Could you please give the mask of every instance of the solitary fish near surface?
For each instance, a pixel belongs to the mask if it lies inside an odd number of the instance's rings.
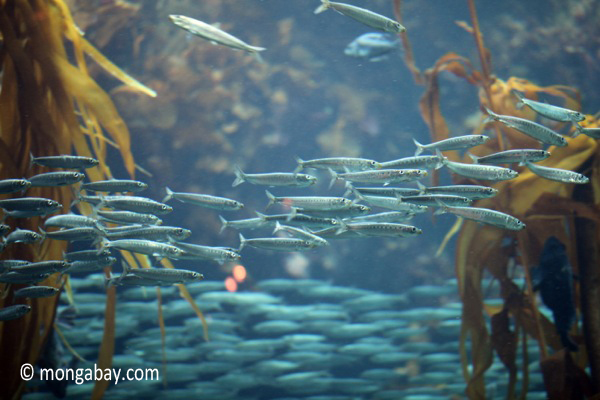
[[[401,33],[406,31],[405,27],[395,20],[389,18],[366,9],[348,4],[336,2],[332,2],[328,0],[321,0],[322,4],[313,13],[318,14],[331,8],[340,13],[366,25],[376,29],[391,33]]]
[[[252,46],[232,35],[214,26],[192,18],[181,15],[169,15],[169,17],[174,24],[187,31],[195,35],[203,38],[213,43],[217,43],[231,48],[245,51],[251,53],[257,53],[266,49],[262,47]]]

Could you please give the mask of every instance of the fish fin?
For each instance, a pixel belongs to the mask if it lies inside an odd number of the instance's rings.
[[[294,156],[295,159],[298,165],[294,170],[293,172],[294,174],[295,175],[303,169],[305,161],[299,157],[298,156]]]
[[[340,225],[335,234],[338,235],[345,232],[349,230],[347,225],[343,220],[339,218],[335,218],[335,219],[338,223]]]
[[[272,233],[273,234],[274,234],[282,230],[283,230],[283,226],[278,222],[280,221],[276,221],[276,224],[274,229]]]
[[[163,198],[162,202],[165,203],[170,200],[173,196],[174,192],[168,187],[166,187],[166,191],[167,195]]]
[[[436,198],[436,202],[439,207],[434,213],[434,216],[443,214],[448,212],[448,206],[441,201],[437,199]]]
[[[237,251],[239,254],[244,247],[246,243],[246,240],[242,234],[243,233],[239,233],[240,245]]]
[[[417,156],[421,154],[424,150],[424,146],[417,141],[417,140],[413,138],[414,139],[412,139],[417,148],[415,152],[414,156]]]
[[[259,52],[262,51],[266,50],[266,48],[258,47],[254,46],[250,46],[250,48],[254,51],[251,51],[253,57],[260,63],[264,63],[264,61]]]
[[[235,165],[234,168],[234,172],[236,176],[236,178],[232,184],[232,187],[235,187],[239,185],[244,182],[245,182],[245,175],[241,169],[238,165]]]
[[[518,98],[517,104],[516,102],[515,107],[517,110],[521,110],[525,105],[525,102],[522,100],[525,98],[523,94],[515,90],[513,90],[510,92]]]
[[[42,236],[42,237],[41,241],[45,240],[46,236],[46,232],[40,227],[38,227],[38,229],[40,232]]]
[[[255,210],[255,214],[264,222],[268,222],[267,221],[266,215],[260,212],[256,211]]]
[[[328,0],[321,0],[322,4],[314,10],[314,14],[318,14],[323,12],[330,8],[331,6],[330,1]]]
[[[228,224],[228,222],[225,218],[220,215],[219,214],[219,218],[221,222],[221,224],[222,224],[220,229],[219,234],[223,234],[222,233],[226,228]]]
[[[338,174],[333,170],[334,169],[328,168],[328,170],[331,176],[331,179],[329,185],[329,190],[333,186],[338,178]]]
[[[287,221],[289,221],[296,217],[296,216],[298,213],[298,208],[296,207],[291,207],[291,209],[288,219],[287,217]]]
[[[272,193],[267,190],[265,190],[267,196],[269,200],[269,201],[266,207],[265,206],[265,210],[268,210],[271,206],[275,204],[276,200],[276,198]]]
[[[344,192],[343,197],[347,197],[349,195],[354,193],[354,189],[351,183],[352,182],[346,181],[345,186],[346,191]]]
[[[418,181],[416,182],[418,187],[418,188],[420,192],[420,194],[424,194],[427,188],[425,185]]]
[[[30,152],[30,160],[28,169],[31,169],[33,167],[35,158],[32,152]]]
[[[476,156],[473,154],[469,152],[467,152],[467,154],[472,160],[474,164],[479,164],[479,161],[478,161],[481,157]]]
[[[446,165],[448,160],[447,157],[443,156],[443,155],[439,149],[436,149],[436,154],[440,160],[442,166]]]

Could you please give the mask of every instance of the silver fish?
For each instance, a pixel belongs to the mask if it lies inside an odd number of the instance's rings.
[[[351,190],[360,193],[358,194],[368,195],[381,196],[392,197],[396,198],[398,196],[412,196],[420,194],[420,190],[411,188],[387,187],[384,188],[380,187],[351,187]]]
[[[337,232],[341,233],[345,231],[354,231],[361,235],[370,236],[385,236],[402,237],[422,234],[422,230],[413,226],[396,223],[382,222],[360,222],[358,223],[343,223]]]
[[[81,181],[85,178],[85,174],[80,172],[68,171],[61,171],[59,172],[51,172],[39,174],[28,178],[31,184],[31,187],[54,187],[70,185]]]
[[[269,199],[269,202],[267,208],[276,203],[281,203],[287,206],[309,210],[336,210],[350,207],[353,202],[347,198],[339,197],[311,196],[300,196],[280,197],[276,197],[267,190],[266,193]]]
[[[381,196],[373,196],[361,195],[361,199],[371,205],[396,211],[407,211],[415,214],[420,213],[427,211],[427,207],[404,202],[400,199],[396,198]]]
[[[27,314],[31,310],[30,306],[23,304],[16,304],[0,309],[0,321],[8,321],[20,318]]]
[[[98,204],[99,207],[107,207],[124,211],[131,211],[139,213],[147,213],[160,215],[172,212],[173,208],[167,205],[147,198],[134,196],[100,196]],[[88,202],[95,202],[96,198],[92,196],[80,196],[80,200]]]
[[[122,275],[117,277],[105,278],[105,287],[118,286],[152,286],[150,287],[159,286],[170,286],[174,283],[165,282],[157,280],[144,278],[131,274],[133,275]]]
[[[584,134],[592,138],[596,139],[600,139],[600,128],[594,128],[582,127],[578,125],[577,126],[577,134]]]
[[[152,255],[157,257],[178,258],[184,254],[183,250],[172,245],[148,240],[138,239],[126,239],[111,241],[104,239],[101,246],[108,248],[114,248],[143,254]]]
[[[378,62],[386,59],[390,53],[400,48],[401,42],[396,35],[392,35],[385,33],[373,32],[361,35],[348,44],[344,50],[344,54],[351,57],[366,59],[372,62]]]
[[[328,245],[328,242],[322,238],[312,233],[305,231],[307,230],[300,229],[290,226],[280,224],[278,220],[274,229],[273,234],[280,231],[285,231],[299,238],[315,242],[319,246],[324,246]]]
[[[62,272],[62,274],[68,274],[84,272],[92,272],[101,271],[105,268],[113,265],[117,260],[115,257],[105,256],[94,260],[76,261],[72,262],[69,267]]]
[[[342,157],[335,157],[307,160],[303,160],[299,157],[295,157],[298,165],[294,172],[294,174],[305,168],[325,169],[326,170],[331,169],[337,172],[343,172],[362,171],[376,169],[381,169],[381,164],[373,160],[360,158]]]
[[[9,225],[3,224],[0,223],[0,236],[5,236],[5,234],[9,232],[11,229],[11,227]]]
[[[435,213],[436,215],[448,212],[464,218],[491,225],[504,229],[519,231],[525,228],[525,224],[518,219],[510,215],[497,211],[484,208],[470,207],[451,207],[440,203],[440,208]]]
[[[44,221],[44,226],[49,227],[69,228],[84,227],[95,227],[100,229],[102,227],[96,219],[86,216],[74,214],[62,214],[60,215],[54,216]]]
[[[407,157],[395,160],[385,162],[381,163],[383,169],[393,168],[414,169],[437,169],[442,166],[441,159],[436,155],[434,156],[419,156]]]
[[[105,257],[110,256],[111,253],[109,249],[105,249],[97,250],[85,250],[66,253],[63,253],[63,258],[68,261],[92,261],[104,258]]]
[[[0,181],[0,194],[15,193],[13,192],[24,191],[31,187],[31,183],[26,179],[5,179]]]
[[[216,261],[222,263],[229,261],[239,260],[241,257],[237,252],[232,249],[227,248],[206,246],[180,242],[174,244],[183,251],[182,255],[177,258],[182,259],[204,259]]]
[[[29,230],[21,229],[17,229],[9,234],[4,241],[5,244],[14,243],[23,243],[28,244],[35,243],[39,241],[43,240],[44,236],[36,232]]]
[[[470,206],[473,200],[466,197],[454,195],[438,194],[425,194],[427,195],[407,196],[401,198],[402,201],[423,206],[437,207],[440,201],[445,204],[451,206],[463,206],[465,207]]]
[[[34,284],[42,281],[46,279],[51,274],[32,274],[20,273],[15,271],[11,271],[0,275],[0,282],[4,283],[21,284]]]
[[[445,157],[443,157],[443,164],[455,173],[468,178],[493,181],[509,180],[518,176],[518,172],[511,169],[496,166],[475,164],[468,164],[450,161]]]
[[[7,211],[22,211],[26,212],[31,211],[43,211],[49,213],[52,211],[62,207],[60,203],[50,199],[33,197],[25,197],[21,198],[9,199],[0,200],[0,208],[1,208]]]
[[[51,297],[55,295],[59,292],[59,289],[54,287],[48,286],[31,286],[27,287],[14,291],[14,295],[15,298],[23,297],[28,298],[38,298]]]
[[[572,171],[557,168],[553,168],[536,165],[526,161],[525,165],[535,174],[546,179],[560,182],[580,184],[585,184],[589,182],[589,178],[582,174]]]
[[[256,185],[277,186],[300,187],[306,187],[314,184],[318,179],[312,175],[293,173],[273,173],[251,174],[244,173],[238,166],[235,166],[234,173],[235,171],[236,178],[232,184],[233,188],[245,182],[248,182]]]
[[[568,143],[564,137],[552,130],[542,125],[532,121],[518,117],[496,114],[487,108],[486,110],[490,120],[501,122],[507,126],[527,135],[543,143],[563,147],[567,146]]]
[[[162,282],[175,284],[178,283],[186,283],[203,280],[204,276],[200,273],[193,271],[181,269],[159,268],[132,268],[123,263],[124,274],[128,275],[132,274],[145,279],[161,281]]]
[[[516,108],[520,109],[525,105],[529,107],[537,113],[552,120],[563,122],[579,122],[584,120],[585,116],[579,112],[561,107],[548,104],[525,98],[524,95],[516,91],[512,92],[519,98],[519,102],[516,104]]]
[[[167,195],[163,200],[163,202],[168,202],[172,197],[182,202],[223,211],[240,210],[245,206],[241,202],[231,199],[220,197],[204,194],[187,193],[179,192],[173,192],[170,188],[166,188]]]
[[[280,251],[296,251],[309,250],[318,247],[316,243],[308,240],[293,238],[259,238],[245,239],[241,233],[239,234],[240,240],[240,245],[238,252],[242,250],[245,246],[249,246],[257,248]]]
[[[446,139],[425,145],[423,145],[413,138],[413,141],[417,148],[415,152],[415,157],[419,155],[426,150],[435,152],[440,151],[467,149],[477,146],[486,142],[490,137],[483,135],[465,135]],[[443,160],[439,160],[441,164]]]
[[[427,187],[418,182],[419,190],[421,194],[433,194],[454,195],[468,198],[472,200],[476,200],[493,197],[497,195],[498,191],[497,189],[485,186],[475,185],[453,185],[445,186]]]
[[[100,163],[97,159],[89,157],[68,155],[52,156],[34,157],[31,154],[31,164],[35,164],[52,168],[77,169],[85,169],[97,166]]]
[[[30,262],[25,260],[0,260],[0,273],[3,273],[9,271],[14,267],[30,264]]]
[[[371,210],[371,208],[365,205],[355,203],[346,208],[338,210],[308,210],[298,209],[297,211],[311,216],[327,218],[345,218],[368,214]]]
[[[89,227],[85,226],[81,227],[65,229],[49,232],[45,232],[45,236],[50,239],[57,240],[62,240],[71,242],[78,241],[93,240],[97,240],[102,237],[106,235],[104,231],[99,229],[96,227]]]
[[[410,182],[421,179],[427,176],[428,174],[427,170],[413,169],[383,169],[372,171],[362,171],[354,172],[338,173],[330,169],[330,173],[332,177],[330,184],[331,188],[337,179],[342,179],[349,182],[355,182],[377,184],[382,184],[386,186],[392,183],[406,182]]]
[[[473,162],[477,164],[494,164],[515,163],[519,163],[519,165],[523,165],[527,162],[535,162],[543,160],[549,157],[550,153],[546,150],[534,149],[514,149],[512,150],[507,150],[484,156],[478,156],[468,153]]]
[[[131,224],[154,225],[162,225],[162,220],[156,216],[152,214],[139,213],[130,211],[106,211],[98,210],[97,213],[101,221],[110,222],[120,224]]]
[[[91,182],[82,184],[80,189],[92,191],[97,192],[138,192],[144,190],[149,186],[145,183],[140,181],[130,180],[124,180],[110,179],[112,180],[99,181]]]
[[[45,261],[35,262],[20,266],[16,266],[12,268],[12,271],[17,273],[24,274],[48,274],[63,271],[71,265],[69,263],[63,260],[47,260]]]
[[[231,48],[245,51],[251,53],[257,53],[266,49],[262,47],[252,46],[232,35],[216,27],[192,18],[180,15],[169,15],[169,17],[174,24],[187,31],[195,35],[203,38],[213,43],[217,43]]]
[[[123,227],[117,231],[108,228],[106,237],[110,240],[125,239],[144,239],[162,242],[186,240],[191,234],[191,230],[179,227],[167,226],[148,226],[134,225]]]
[[[336,2],[332,2],[328,0],[321,0],[322,4],[313,13],[318,14],[331,8],[338,12],[355,20],[363,24],[376,29],[391,33],[401,33],[407,30],[406,28],[396,21],[389,18],[366,9],[343,3]]]
[[[221,233],[228,227],[235,229],[255,229],[261,227],[265,225],[266,221],[265,221],[259,217],[239,220],[235,220],[229,221],[223,217],[219,215],[219,218],[222,224],[219,233]]]
[[[385,212],[351,218],[343,220],[343,222],[348,223],[371,222],[384,222],[401,223],[413,218],[415,214],[409,211],[392,211],[388,212]]]
[[[256,211],[254,212],[263,220],[270,223],[278,221],[283,222],[289,225],[298,226],[302,226],[314,228],[320,228],[330,226],[338,226],[338,221],[333,218],[312,216],[301,213],[289,214],[266,215]]]

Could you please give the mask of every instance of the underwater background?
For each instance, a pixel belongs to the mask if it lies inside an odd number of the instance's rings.
[[[160,379],[113,383],[104,391],[104,398],[295,399],[413,399],[510,398],[547,399],[540,361],[546,354],[525,327],[518,332],[513,361],[519,373],[506,366],[512,363],[495,354],[486,366],[483,390],[467,390],[469,379],[478,368],[460,361],[475,359],[472,343],[460,333],[465,317],[454,236],[441,250],[440,246],[457,218],[426,212],[410,220],[424,232],[417,237],[331,239],[328,246],[305,252],[274,252],[244,247],[241,260],[220,264],[209,261],[173,260],[173,266],[203,273],[204,281],[185,285],[209,325],[207,342],[201,319],[176,288],[117,287],[112,368],[158,368]],[[161,0],[157,1],[71,0],[65,2],[84,37],[114,64],[157,94],[153,97],[138,93],[90,61],[88,74],[107,92],[129,131],[131,153],[136,164],[149,173],[136,171],[136,178],[149,184],[143,196],[160,201],[167,187],[177,192],[202,193],[236,199],[244,204],[243,210],[222,212],[171,201],[174,211],[163,218],[164,224],[192,230],[188,243],[239,248],[238,230],[223,227],[219,215],[228,220],[252,218],[268,204],[264,188],[246,183],[232,188],[236,164],[246,173],[294,171],[297,156],[303,159],[342,156],[386,161],[411,156],[415,153],[414,139],[424,144],[434,141],[422,102],[425,86],[405,64],[406,46],[400,46],[384,60],[374,62],[344,55],[345,46],[371,29],[331,10],[315,15],[319,1],[291,0]],[[563,85],[574,89],[583,113],[593,115],[600,107],[600,43],[600,3],[596,1],[512,1],[475,3],[494,78],[506,81],[516,76],[540,87]],[[480,53],[473,37],[459,20],[472,25],[468,1],[431,1],[355,0],[354,4],[393,18],[399,3],[416,65],[423,73],[445,54],[458,53],[480,70]],[[72,325],[59,328],[80,358],[80,362],[55,336],[47,340],[60,349],[57,365],[91,369],[101,356],[107,306],[104,273],[71,274],[69,292],[62,290],[57,310],[58,319],[74,306]],[[438,103],[452,136],[467,135],[480,127],[482,88],[451,71],[436,74]],[[209,43],[176,27],[167,16],[176,13],[214,24],[251,44],[267,48],[258,59],[249,54]],[[36,378],[20,389],[25,400],[66,394],[66,398],[91,398],[96,382],[62,385],[58,390]],[[481,271],[479,301],[485,305],[485,324],[491,332],[491,316],[507,302],[506,287],[488,271]],[[276,196],[319,195],[342,196],[346,188],[339,182],[328,188],[330,177],[326,171],[317,171],[318,183],[308,188],[269,188]],[[526,275],[518,265],[535,266],[545,237],[530,240],[533,257],[528,263],[506,255],[511,284],[525,292]],[[114,178],[130,179],[131,166],[122,149],[108,145],[104,157]],[[443,170],[421,183],[453,184],[450,174]],[[246,238],[271,236],[272,227],[243,232]],[[577,256],[574,233],[568,231],[569,249],[572,264]],[[552,312],[536,301],[543,316],[552,322]],[[575,363],[589,373],[581,354]],[[234,267],[242,265],[243,277],[234,276]],[[69,250],[87,249],[76,242]],[[482,234],[476,241],[495,240]],[[513,331],[523,321],[508,324]],[[507,210],[520,205],[507,202]]]

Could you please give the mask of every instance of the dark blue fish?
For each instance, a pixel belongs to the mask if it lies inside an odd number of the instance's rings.
[[[366,59],[373,62],[380,61],[387,59],[389,53],[399,48],[400,42],[396,36],[390,34],[373,32],[364,34],[355,39],[345,48],[344,53],[348,56]]]
[[[560,336],[562,344],[570,351],[577,351],[578,347],[571,339],[568,334],[569,329],[575,321],[576,311],[573,297],[572,278],[572,269],[567,256],[565,245],[556,238],[552,236],[546,240],[540,257],[539,266],[533,270],[534,290],[540,290],[541,296],[544,303],[552,312],[556,329]]]

